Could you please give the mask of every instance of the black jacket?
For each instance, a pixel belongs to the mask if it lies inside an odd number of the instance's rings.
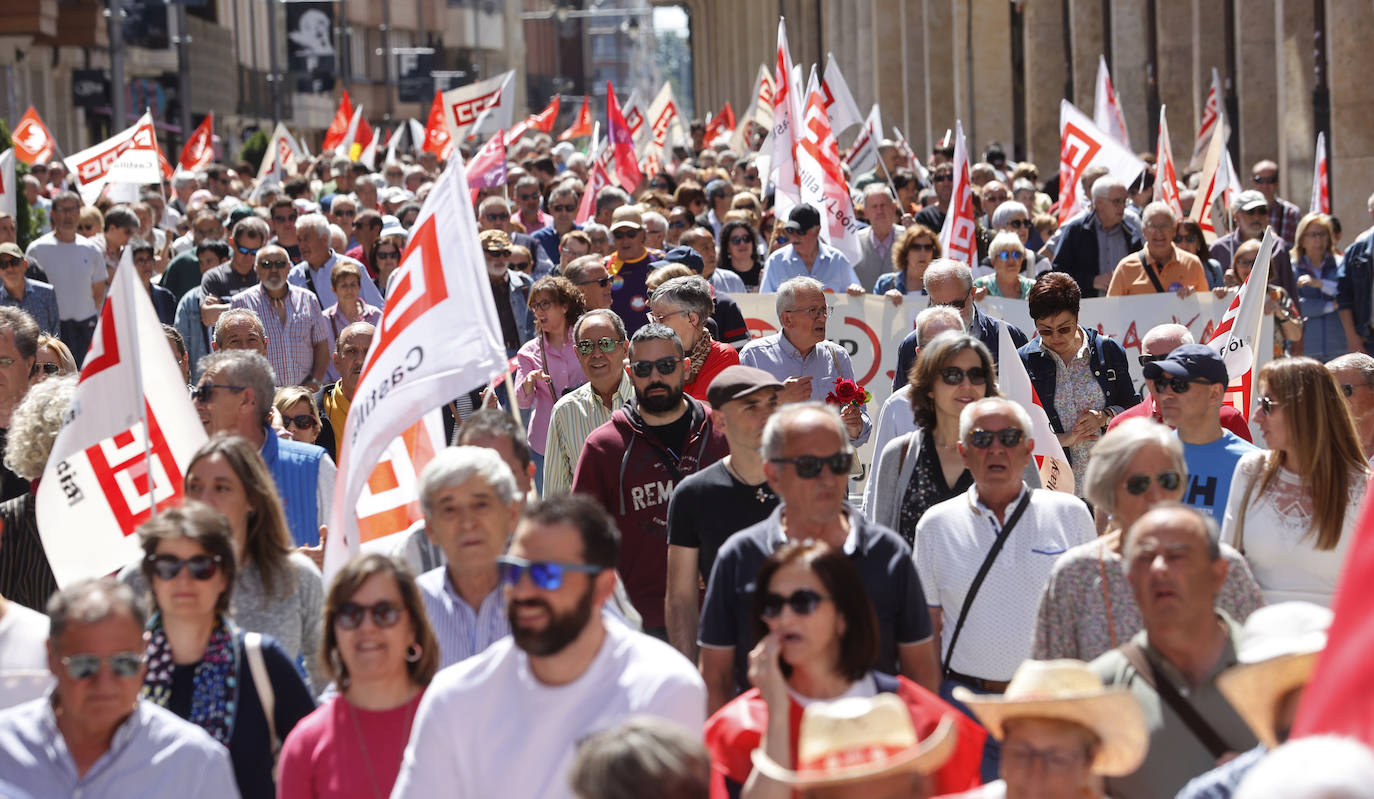
[[[973,317],[969,325],[969,333],[981,341],[989,348],[995,366],[998,362],[1000,338],[999,326],[1005,325],[1014,344],[1018,349],[1024,346],[1028,340],[1026,334],[1012,324],[986,316],[975,303],[973,309]],[[893,393],[907,384],[909,371],[916,358],[917,342],[917,335],[914,329],[904,337],[898,348],[898,361],[893,377]]]
[[[1141,399],[1135,391],[1129,369],[1128,357],[1123,347],[1116,341],[1089,328],[1082,328],[1087,337],[1090,359],[1090,367],[1100,386],[1106,399],[1106,407],[1116,414],[1139,403]],[[1057,373],[1054,357],[1042,349],[1039,336],[1017,350],[1029,375],[1033,387],[1047,415],[1052,428],[1057,433],[1066,433],[1066,426],[1055,408]]]
[[[1083,298],[1105,296],[1105,291],[1098,291],[1093,284],[1096,277],[1100,274],[1098,244],[1094,227],[1097,217],[1094,211],[1065,224],[1059,248],[1054,257],[1054,269],[1068,273],[1078,283]],[[1127,214],[1120,224],[1126,240],[1126,250],[1127,254],[1139,251],[1144,245],[1141,230],[1138,222]]]

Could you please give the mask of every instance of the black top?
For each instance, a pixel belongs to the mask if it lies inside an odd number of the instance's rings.
[[[48,600],[58,589],[38,531],[33,494],[27,492],[0,504],[0,595],[44,614]]]
[[[665,425],[645,425],[645,429],[648,434],[658,445],[671,453],[676,457],[680,458],[687,443],[692,417],[691,412],[683,412],[678,419]]]
[[[961,472],[952,489],[947,483],[933,438],[928,436],[924,445],[918,447],[912,473],[904,492],[900,511],[898,532],[909,546],[914,546],[914,537],[917,524],[925,512],[935,505],[967,491],[974,484],[970,473],[966,468]]]
[[[0,463],[0,501],[6,501],[29,493],[30,489],[29,481],[17,475],[7,467]],[[7,446],[8,428],[0,428],[0,454]]]
[[[202,292],[206,295],[216,297],[222,302],[226,302],[235,295],[258,284],[256,273],[251,270],[245,275],[241,275],[233,270],[231,262],[213,268],[204,274],[201,281]]]
[[[510,351],[517,351],[522,345],[519,329],[511,304],[510,291],[507,276],[500,279],[491,281],[490,285],[494,303],[496,308],[505,346]]]
[[[734,477],[721,460],[683,479],[673,492],[668,511],[668,545],[698,549],[698,567],[703,580],[708,579],[719,549],[732,534],[765,520],[778,505],[779,499],[766,483],[757,486],[745,484]]]

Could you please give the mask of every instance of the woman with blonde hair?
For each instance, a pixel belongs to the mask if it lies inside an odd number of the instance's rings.
[[[1018,234],[1010,231],[1001,231],[994,237],[988,248],[988,257],[994,272],[974,280],[975,298],[980,299],[985,296],[1027,299],[1035,281],[1025,275],[1026,267],[1032,256]]]
[[[1337,280],[1340,269],[1335,254],[1335,239],[1329,216],[1319,213],[1309,213],[1300,220],[1290,258],[1298,286],[1298,300],[1304,319],[1302,353],[1323,363],[1347,352],[1345,333],[1336,308]]]
[[[886,296],[896,305],[900,305],[906,293],[924,294],[923,276],[927,267],[936,259],[942,257],[942,250],[937,233],[926,226],[917,224],[908,227],[892,249],[893,271],[880,275],[875,283],[874,294]]]
[[[282,428],[293,441],[309,444],[317,444],[325,448],[332,460],[335,458],[333,435],[325,436],[321,441],[322,424],[320,415],[316,406],[313,393],[301,386],[286,386],[278,389],[273,400],[273,408],[281,417]]]
[[[35,385],[50,377],[71,375],[77,372],[75,361],[67,345],[58,338],[47,334],[39,334],[34,366],[30,379],[30,386]]]
[[[1269,450],[1250,453],[1237,462],[1220,538],[1245,555],[1268,603],[1298,599],[1330,607],[1338,578],[1353,538],[1355,525],[1370,472],[1346,402],[1333,375],[1322,363],[1305,356],[1272,361],[1259,371],[1255,414]]]

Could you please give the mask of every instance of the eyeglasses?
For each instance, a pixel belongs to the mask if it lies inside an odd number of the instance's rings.
[[[340,604],[335,612],[335,624],[339,629],[348,630],[358,629],[366,616],[371,615],[374,624],[379,628],[385,629],[395,626],[400,620],[403,607],[386,599],[369,606],[350,602]]]
[[[496,213],[484,213],[483,218],[487,221],[492,222],[505,221],[509,221],[510,217],[509,213],[494,212]]]
[[[507,265],[511,268],[521,271],[526,270],[530,265],[529,261],[522,260],[518,261],[509,261]]]
[[[801,588],[786,596],[770,592],[764,595],[761,603],[760,612],[764,618],[773,619],[780,617],[784,607],[789,607],[796,615],[807,616],[814,612],[821,603],[828,598],[811,589]]]
[[[845,450],[826,457],[808,455],[791,458],[771,458],[770,462],[782,464],[787,463],[793,464],[798,476],[804,479],[813,479],[820,475],[823,468],[828,467],[834,475],[848,475],[852,467],[854,455],[853,451]]]
[[[1024,257],[1024,253],[1016,250],[1004,250],[997,253],[997,258],[1002,261],[1021,261]]]
[[[557,213],[570,213],[576,211],[576,206],[572,204],[557,204],[549,206],[551,211]]]
[[[1196,244],[1198,239],[1195,234],[1180,234],[1175,236],[1173,240],[1175,244]]]
[[[113,676],[126,679],[137,676],[145,658],[144,652],[130,652],[115,653],[104,657],[93,654],[75,654],[61,658],[60,661],[65,668],[69,677],[73,680],[84,680],[95,676],[100,671],[102,663],[108,663]]]
[[[310,414],[298,414],[300,415],[288,416],[283,416],[283,424],[286,429],[293,427],[304,430],[314,429],[319,424],[319,420]]]
[[[42,373],[49,376],[57,374],[61,368],[60,364],[48,362],[46,363],[35,363],[33,369],[33,374]]]
[[[959,386],[966,378],[973,386],[981,386],[986,384],[988,375],[986,370],[980,366],[972,367],[966,370],[955,366],[949,366],[942,369],[940,373],[942,381],[948,386]]]
[[[932,182],[936,183],[945,182],[949,182],[953,181],[953,174],[942,174],[940,175],[934,175],[932,178]]]
[[[258,267],[271,270],[289,268],[291,265],[289,261],[283,259],[281,260],[262,260],[258,262]]]
[[[641,378],[648,378],[656,368],[659,374],[665,376],[672,374],[677,370],[683,359],[678,357],[665,357],[654,361],[644,360],[631,362],[629,366],[634,376]]]
[[[1085,756],[1082,751],[1061,749],[1038,750],[1032,747],[1018,744],[1003,748],[1003,756],[1009,768],[1028,771],[1034,768],[1036,761],[1043,763],[1044,770],[1049,773],[1066,773],[1077,767]]]
[[[688,227],[688,223],[686,221],[674,220],[669,222],[669,229],[677,230],[678,229],[684,229]]]
[[[943,303],[931,303],[934,305],[944,305],[961,311],[965,309],[971,295],[972,287],[970,287],[963,298]]]
[[[608,337],[603,337],[596,340],[580,340],[575,343],[577,353],[582,356],[587,356],[591,355],[594,347],[607,354],[612,352],[618,347],[622,340]]]
[[[173,580],[181,571],[185,567],[192,578],[198,581],[205,581],[214,577],[219,572],[221,557],[207,554],[194,555],[186,560],[170,554],[163,553],[150,555],[145,558],[155,577],[164,580]]]
[[[219,388],[227,389],[235,392],[244,390],[247,387],[235,385],[225,384],[202,383],[190,390],[190,397],[193,402],[202,403],[208,403],[211,399],[214,389]]]
[[[1171,492],[1177,490],[1181,484],[1181,475],[1175,471],[1165,471],[1154,477],[1147,474],[1137,474],[1127,477],[1124,483],[1127,490],[1133,496],[1143,495],[1149,488],[1152,482],[1157,482],[1161,489]]]
[[[1168,355],[1154,355],[1142,354],[1137,357],[1139,365],[1143,367],[1151,363],[1161,361],[1166,359]]]
[[[497,250],[484,250],[484,254],[489,258],[504,259],[508,258],[512,252],[508,249],[501,249]]]
[[[636,229],[622,228],[612,232],[613,238],[617,240],[632,239],[642,231]]]
[[[0,268],[7,269],[25,264],[25,260],[20,258],[8,258],[0,261]]]
[[[1163,394],[1166,388],[1170,389],[1176,394],[1183,394],[1188,392],[1193,384],[1210,385],[1209,381],[1199,380],[1190,380],[1186,378],[1177,377],[1173,377],[1168,379],[1155,379],[1151,381],[1156,394]]]
[[[746,236],[733,236],[729,238],[729,243],[734,246],[737,246],[751,243],[751,239]]]
[[[605,277],[577,282],[573,285],[580,286],[595,284],[602,288],[609,287],[613,279],[610,275]]]
[[[1268,176],[1252,175],[1252,181],[1255,183],[1264,185],[1277,183],[1277,176]]]
[[[682,310],[675,310],[664,313],[649,312],[646,316],[651,322],[660,323],[664,323],[668,319],[676,315],[689,313],[688,311]]]
[[[261,247],[250,248],[240,245],[236,245],[235,248],[238,253],[246,255],[255,256]]]
[[[1024,431],[1015,427],[1009,427],[994,431],[982,429],[975,429],[970,431],[967,437],[967,443],[978,449],[986,449],[990,447],[995,439],[1000,441],[1003,446],[1010,448],[1020,445],[1025,435]]]
[[[801,313],[809,316],[814,319],[828,316],[834,312],[834,306],[823,305],[800,309],[791,309],[783,313]]]
[[[781,245],[785,245],[789,243],[788,237],[784,235],[780,235],[775,238],[775,244]]]
[[[935,245],[932,243],[924,243],[918,242],[910,245],[910,249],[919,252],[933,252]]]
[[[514,586],[520,582],[525,574],[528,574],[533,584],[539,589],[552,591],[561,589],[566,572],[579,572],[594,576],[604,571],[603,567],[588,564],[547,561],[531,561],[523,558],[507,555],[496,558],[502,584]]]
[[[375,256],[376,260],[395,260],[399,259],[400,255],[399,251],[385,251],[379,250]]]
[[[1279,407],[1282,403],[1267,396],[1261,396],[1256,401],[1257,409],[1267,415],[1271,415],[1276,407]]]
[[[1031,222],[1026,219],[1019,218],[1010,220],[1005,223],[1005,226],[1012,229],[1017,229],[1028,228],[1031,226]]]

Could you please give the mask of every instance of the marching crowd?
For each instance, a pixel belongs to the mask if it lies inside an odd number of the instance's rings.
[[[441,407],[446,440],[417,480],[422,522],[370,543],[326,583],[320,569],[348,412],[422,206],[443,165],[427,152],[371,170],[341,155],[302,162],[285,181],[255,184],[249,163],[178,174],[130,204],[83,203],[60,161],[33,165],[24,179],[32,234],[21,249],[15,219],[0,213],[0,752],[0,797],[750,797],[1370,797],[1374,757],[1361,743],[1327,736],[1286,741],[1326,636],[1374,454],[1374,227],[1341,250],[1339,223],[1277,197],[1277,166],[1261,160],[1230,208],[1235,227],[1213,241],[1155,197],[1151,169],[1129,184],[1097,168],[1082,174],[1083,209],[1056,224],[1057,185],[992,145],[972,168],[978,254],[973,264],[944,257],[940,239],[954,184],[951,145],[914,165],[898,142],[882,141],[875,170],[848,177],[864,226],[857,263],[824,241],[821,210],[804,204],[777,214],[753,155],[706,144],[699,124],[669,170],[590,196],[590,219],[576,221],[593,162],[570,144],[532,133],[511,146],[506,182],[473,198],[482,255],[512,374]],[[208,436],[183,474],[186,501],[137,529],[143,555],[114,575],[58,586],[44,549],[33,497],[70,404],[113,273],[127,260],[148,292]],[[1227,363],[1180,324],[1148,330],[1136,355],[1078,319],[1083,298],[1202,292],[1234,297],[1255,264],[1266,228],[1274,231],[1265,313],[1274,317],[1274,354],[1254,385],[1258,446],[1245,416],[1226,403]],[[892,397],[871,408],[846,349],[827,338],[834,293],[929,301],[896,351]],[[999,341],[1009,336],[1071,467],[1075,494],[1042,487],[1028,410],[999,391]],[[753,339],[734,294],[773,294],[779,332]],[[1024,299],[1035,328],[1023,331],[984,312],[984,297]],[[1134,385],[1128,358],[1139,358],[1146,384]]]

